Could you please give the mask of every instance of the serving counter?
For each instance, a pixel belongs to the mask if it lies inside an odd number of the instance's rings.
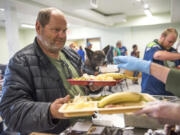
[[[29,135],[144,135],[147,131],[147,129],[138,128],[130,129],[126,128],[128,129],[119,129],[115,128],[99,127],[95,127],[99,129],[100,128],[104,130],[100,133],[97,133],[97,130],[95,134],[95,131],[91,133],[89,132],[81,132],[65,130],[65,131],[59,134],[55,134],[41,133],[34,132]]]

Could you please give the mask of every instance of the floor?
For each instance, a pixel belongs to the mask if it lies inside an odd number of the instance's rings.
[[[138,81],[138,84],[134,84],[133,85],[132,80],[127,79],[128,89],[126,86],[124,82],[123,85],[123,91],[128,91],[141,92],[141,77]]]

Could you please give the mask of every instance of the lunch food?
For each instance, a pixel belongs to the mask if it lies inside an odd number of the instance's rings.
[[[65,110],[71,111],[76,110],[82,110],[85,109],[83,110],[90,109],[96,108],[96,103],[94,102],[83,102],[79,103],[71,103],[66,106]]]
[[[85,74],[84,73],[82,77],[74,78],[72,79],[77,80],[93,80],[108,81],[113,81],[127,78],[128,79],[137,79],[137,77],[130,77],[120,73],[106,73],[104,74],[100,74],[96,76],[92,75]]]
[[[145,106],[147,102],[155,101],[156,99],[150,95],[146,94],[139,93],[133,92],[122,92],[118,93],[115,93],[110,95],[97,97],[81,96],[77,96],[69,103],[64,104],[60,109],[59,112],[63,113],[66,117],[71,117],[86,116],[93,115],[94,112],[97,112],[103,114],[123,113],[127,113],[136,111],[141,109]]]
[[[115,108],[120,107],[118,108],[123,107],[127,107],[140,106],[144,106],[146,102],[144,101],[139,101],[137,102],[125,102],[117,104],[109,104],[104,106],[104,108]]]
[[[116,93],[113,93],[113,94],[101,97],[95,97],[97,98],[86,96],[75,96],[71,103],[70,102],[66,108],[66,110],[86,109],[89,108],[89,109],[98,107],[99,108],[116,107],[133,106],[138,106],[143,105],[147,102],[154,101],[155,99],[147,94],[143,94],[135,92],[120,92]]]
[[[98,102],[98,107],[101,108],[105,106],[106,105],[110,104],[114,104],[128,102],[137,102],[141,100],[142,99],[142,95],[138,93],[134,92],[122,92],[118,93],[115,93],[105,97],[101,100]]]
[[[90,100],[87,96],[83,96],[77,95],[79,96],[75,96],[75,97],[70,104],[69,102],[65,108],[65,110],[71,111],[76,110],[91,109],[96,108],[97,107],[97,103],[92,101],[90,101]]]
[[[95,80],[108,81],[116,81],[112,78],[114,77],[106,76],[105,74],[101,74],[96,76],[92,75],[84,74],[83,75],[82,77],[74,78],[72,79],[77,80]]]

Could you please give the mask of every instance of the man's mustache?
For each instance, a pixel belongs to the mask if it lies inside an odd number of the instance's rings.
[[[56,39],[55,41],[61,42],[65,42],[67,40],[63,39]]]

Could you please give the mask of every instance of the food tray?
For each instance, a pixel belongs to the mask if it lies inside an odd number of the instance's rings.
[[[102,114],[108,114],[123,113],[127,113],[136,111],[141,109],[145,106],[141,105],[143,106],[135,106],[123,107],[107,108],[94,108],[90,109],[78,110],[68,111],[64,109],[66,108],[68,104],[64,104],[59,110],[59,112],[64,114],[65,117],[75,117],[86,116],[90,116],[94,114],[96,112]]]
[[[98,109],[97,108],[97,102],[96,101],[92,102],[94,101],[90,102],[94,104],[94,108],[79,109],[75,110],[66,110],[66,109],[68,106],[74,104],[72,103],[68,103],[63,105],[59,110],[59,112],[64,114],[65,117],[72,117],[85,116],[89,116],[94,114],[94,111],[95,113]]]
[[[124,79],[120,80],[108,81],[92,80],[80,80],[68,79],[68,82],[72,85],[89,85],[91,82],[93,85],[100,86],[114,86],[118,83],[122,82],[123,80]]]
[[[128,106],[120,107],[104,108],[98,108],[97,105],[97,101],[94,101],[94,102],[96,105],[96,107],[88,109],[84,109],[70,110],[66,110],[66,108],[69,104],[68,103],[63,105],[59,110],[60,113],[63,113],[65,117],[75,117],[86,116],[90,116],[92,115],[96,112],[102,114],[108,114],[125,113],[134,112],[139,110],[142,109],[145,105],[145,103],[141,105]],[[142,94],[145,99],[150,102],[153,101],[157,100],[151,96],[147,94]]]
[[[108,114],[123,113],[128,113],[137,111],[143,108],[145,105],[140,105],[142,106],[133,106],[123,107],[109,108],[99,108],[97,112],[101,114]]]

